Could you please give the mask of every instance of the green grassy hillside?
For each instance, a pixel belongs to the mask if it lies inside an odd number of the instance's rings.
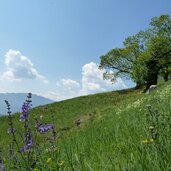
[[[80,97],[63,101],[50,104],[45,106],[41,106],[33,109],[30,112],[31,118],[30,116],[31,122],[34,122],[34,119],[37,118],[39,119],[41,114],[44,118],[42,119],[44,123],[54,123],[58,131],[60,131],[64,129],[71,129],[75,128],[75,121],[80,118],[83,123],[87,122],[87,120],[93,119],[97,120],[107,114],[102,112],[109,109],[113,109],[118,107],[122,104],[124,104],[127,100],[129,104],[130,99],[134,99],[140,96],[140,95],[139,91],[135,91],[130,89],[126,90],[123,90],[114,92],[102,93],[93,95],[85,96]],[[8,128],[8,117],[4,116],[3,116],[1,117],[0,118],[0,140],[1,138],[0,145],[2,146],[6,145],[6,141],[9,137],[6,131]],[[21,125],[19,121],[19,117],[20,113],[13,115],[13,119],[15,126],[15,127],[20,128]],[[31,102],[34,104],[34,101]],[[5,107],[5,103],[4,101],[4,105]],[[11,105],[11,109],[12,111],[12,107]]]
[[[48,142],[49,133],[41,135],[36,133],[34,144],[37,142],[41,145],[41,154],[38,161],[32,170],[93,170],[105,170],[127,170],[136,171],[147,170],[151,171],[164,170],[166,171],[171,169],[171,138],[170,140],[171,132],[171,83],[169,82],[166,84],[162,85],[154,92],[150,94],[143,94],[139,91],[131,90],[126,90],[104,93],[76,98],[32,109],[30,113],[30,118],[31,128],[34,128],[35,118],[39,118],[42,114],[42,123],[54,123],[57,133],[57,138],[54,144],[55,148],[49,149]],[[8,117],[0,117],[0,148],[2,151],[4,167],[10,168],[9,163],[7,162],[8,147],[11,140],[11,136],[6,131],[8,127]],[[17,132],[22,134],[23,126],[19,121],[19,113],[13,116],[14,127],[17,129]],[[22,139],[19,135],[16,140],[20,140],[19,145],[22,144]],[[80,124],[77,126],[74,122],[80,118]],[[21,166],[17,166],[15,170],[20,169],[24,166],[21,161]],[[24,155],[28,156],[32,151]],[[25,165],[30,165],[28,161]]]

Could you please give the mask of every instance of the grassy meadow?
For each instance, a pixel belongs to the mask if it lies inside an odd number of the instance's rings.
[[[32,131],[33,139],[33,149],[30,149],[24,153],[20,152],[14,140],[13,136],[7,133],[9,126],[9,118],[6,116],[0,117],[0,144],[1,154],[0,162],[6,170],[15,170],[54,171],[58,170],[75,171],[143,171],[167,171],[171,170],[171,94],[171,81],[167,83],[161,84],[157,90],[149,94],[144,94],[139,90],[135,90],[131,89],[85,96],[72,99],[34,108],[30,110],[29,121],[29,126]],[[41,123],[49,123],[54,124],[57,135],[53,140],[51,131],[41,134],[35,131],[35,118],[40,119],[40,115],[42,118]],[[16,129],[15,133],[18,146],[23,146],[24,141],[22,136],[25,128],[19,120],[20,113],[12,115],[13,127]]]

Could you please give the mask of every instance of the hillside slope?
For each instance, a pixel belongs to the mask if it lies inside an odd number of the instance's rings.
[[[99,94],[76,98],[60,102],[47,105],[43,107],[34,108],[31,112],[30,119],[34,127],[34,118],[39,118],[41,114],[43,116],[42,123],[53,123],[56,128],[58,137],[56,142],[57,149],[55,152],[55,157],[48,152],[47,153],[47,148],[44,144],[47,136],[43,134],[43,139],[38,137],[39,141],[42,145],[42,154],[39,164],[35,167],[39,170],[88,170],[137,170],[141,171],[146,170],[154,171],[167,170],[171,169],[171,142],[170,138],[171,134],[171,82],[169,82],[160,87],[155,91],[150,94],[143,94],[139,91],[131,90],[124,90],[115,92],[111,92]],[[4,130],[6,131],[8,127],[7,123],[8,119],[5,117],[0,117],[0,148],[4,149],[10,141],[9,135]],[[18,129],[22,128],[21,123],[18,122],[19,113],[14,116],[14,126]],[[79,119],[81,123],[77,126],[74,122]]]
[[[90,119],[98,120],[98,119],[103,117],[103,115],[108,115],[107,110],[114,110],[123,104],[128,103],[132,98],[132,100],[136,99],[141,95],[139,91],[135,91],[130,89],[126,90],[122,90],[114,92],[102,93],[97,94],[93,95],[79,97],[59,102],[57,102],[50,104],[45,105],[47,106],[42,106],[34,108],[30,111],[30,119],[33,125],[35,121],[35,118],[39,119],[42,114],[43,117],[42,122],[47,123],[51,123],[55,124],[57,130],[60,131],[59,130],[75,128],[75,122],[77,119],[86,120],[92,120]],[[9,137],[7,134],[6,130],[8,129],[8,118],[7,116],[4,116],[0,117],[0,145],[6,145],[6,141],[8,141]],[[19,121],[19,113],[13,115],[13,121],[15,125],[19,130],[21,126],[21,124]],[[106,111],[105,114],[102,112]],[[12,106],[11,109],[12,111]]]

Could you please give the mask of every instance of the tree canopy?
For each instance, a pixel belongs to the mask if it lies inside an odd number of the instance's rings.
[[[171,19],[169,15],[161,15],[160,17],[156,17],[152,18],[148,29],[144,31],[140,31],[135,35],[127,37],[123,42],[124,46],[123,48],[115,48],[100,57],[101,61],[99,67],[106,70],[106,73],[104,74],[104,78],[111,79],[111,81],[114,81],[114,78],[121,77],[125,76],[131,78],[138,85],[135,87],[139,88],[145,85],[147,90],[151,84],[152,85],[157,84],[158,76],[160,75],[167,81],[171,72]],[[113,75],[113,77],[105,77],[105,75]]]

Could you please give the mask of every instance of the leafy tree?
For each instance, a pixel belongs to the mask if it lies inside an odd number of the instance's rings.
[[[129,76],[131,71],[132,60],[131,60],[127,54],[127,51],[123,48],[115,48],[110,51],[105,55],[101,56],[101,59],[100,68],[104,68],[106,69],[108,73],[112,73],[109,71],[114,70],[115,72],[115,76]]]
[[[111,79],[113,82],[117,76],[125,76],[131,78],[137,85],[136,87],[138,88],[145,84],[146,84],[146,89],[148,89],[150,85],[157,84],[158,75],[162,73],[166,81],[169,77],[171,62],[171,19],[169,15],[162,15],[159,17],[155,17],[151,20],[149,29],[145,31],[141,31],[137,34],[129,37],[125,39],[124,43],[124,48],[115,48],[111,50],[105,55],[101,56],[100,68],[106,69],[106,73],[105,73],[104,78]]]
[[[169,15],[162,15],[158,18],[156,17],[152,18],[151,24],[153,27],[153,33],[156,34],[162,35],[167,38],[171,45],[171,19]],[[165,81],[168,81],[169,77],[170,74],[171,76],[171,66],[166,65],[165,68],[163,65],[163,67],[160,71],[160,73],[163,77]],[[169,49],[166,53],[169,55],[170,51]]]
[[[168,70],[171,63],[171,18],[167,15],[162,15],[158,18],[156,17],[152,18],[150,25],[151,26],[149,30],[148,30],[150,33],[149,39],[147,42],[147,50],[150,55],[150,58],[146,61],[147,75],[146,85],[146,89],[148,89],[150,85],[157,84],[157,81],[159,73],[161,70],[165,70],[168,74],[167,68]],[[167,73],[165,76],[166,77],[165,80],[169,79],[168,78]]]
[[[163,78],[166,83],[169,79],[170,76],[171,78],[171,66],[169,67],[170,66],[166,66],[166,67],[161,69],[160,72],[160,74]]]
[[[144,47],[143,46],[142,33],[138,33],[137,35],[131,36],[125,39],[124,44],[124,48],[115,48],[111,50],[106,54],[101,56],[100,68],[102,68],[106,70],[106,74],[105,72],[104,77],[106,79],[111,79],[111,81],[115,81],[115,78],[120,76],[128,78],[132,78],[137,84],[137,87],[140,87],[142,85],[142,81],[140,80],[138,76],[140,73],[139,74],[137,69],[136,75],[133,69],[136,65],[136,62]]]

